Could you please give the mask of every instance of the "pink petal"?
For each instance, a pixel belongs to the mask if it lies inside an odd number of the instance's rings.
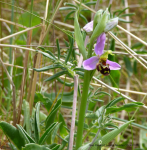
[[[93,30],[93,21],[92,21],[88,23],[82,28],[87,32],[92,32]]]
[[[118,63],[108,60],[105,62],[110,65],[109,66],[110,70],[117,70],[121,69],[121,67]]]
[[[101,56],[103,53],[103,52],[105,45],[106,36],[104,32],[97,38],[97,42],[95,47],[95,51],[96,55],[97,55]]]
[[[96,69],[96,64],[97,64],[99,60],[97,56],[94,56],[90,58],[84,61],[83,60],[83,65],[84,69],[88,70],[92,70]]]

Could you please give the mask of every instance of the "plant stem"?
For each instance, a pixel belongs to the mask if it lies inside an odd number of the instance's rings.
[[[77,150],[82,144],[82,139],[83,133],[84,123],[85,113],[87,104],[88,92],[90,82],[92,77],[90,76],[93,75],[91,71],[85,70],[84,78],[83,91],[81,101],[79,114],[78,125],[77,131],[76,144],[76,149],[74,150]],[[92,50],[94,42],[92,41],[90,41],[88,52],[88,57],[86,58],[90,58],[92,55]]]
[[[84,76],[83,92],[82,95],[80,109],[79,115],[78,126],[77,131],[76,146],[76,150],[82,145],[83,130],[84,126],[84,122],[85,114],[86,106],[87,102],[88,92],[90,81],[90,71],[86,70]]]
[[[87,58],[90,58],[92,55],[92,50],[94,42],[95,41],[91,41],[90,39],[90,42],[89,47],[88,54]]]

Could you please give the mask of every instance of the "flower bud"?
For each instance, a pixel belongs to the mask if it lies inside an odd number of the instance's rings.
[[[97,11],[94,17],[93,27],[93,31],[94,30],[96,26],[99,22],[102,16],[103,10],[101,9],[98,11]]]
[[[117,26],[118,22],[118,17],[108,20],[107,24],[106,22],[106,28],[105,26],[104,32],[107,32],[111,30],[116,26]]]
[[[105,11],[100,19],[99,23],[97,24],[94,30],[90,40],[91,42],[95,41],[96,38],[101,34],[102,34],[102,31],[103,33],[106,26],[107,21],[108,23],[108,19],[109,13],[107,8],[106,11]]]
[[[86,31],[87,34],[91,34],[93,30],[93,21],[92,21],[88,23],[82,28]]]

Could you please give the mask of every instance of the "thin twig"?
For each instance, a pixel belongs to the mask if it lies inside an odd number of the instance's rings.
[[[43,24],[39,24],[39,25],[34,26],[21,31],[15,33],[0,39],[0,42],[15,36],[23,33],[36,28],[41,26]]]
[[[129,90],[123,89],[119,89],[119,91],[124,92],[128,92],[133,94],[146,95],[146,93],[145,92],[141,92]],[[23,67],[22,66],[14,65],[6,63],[3,63],[7,66],[16,67],[16,68],[23,69]],[[91,85],[99,87],[101,87],[105,88],[105,86],[100,85],[102,84],[91,83]],[[50,76],[54,75],[52,74],[54,73],[43,72],[40,73]],[[73,79],[66,77],[66,79],[70,81],[73,80]],[[65,77],[66,76],[60,76],[60,78],[65,79]],[[117,90],[118,88],[111,87],[112,89]],[[34,70],[29,68],[28,67],[29,71],[33,71]]]
[[[116,26],[123,31],[131,36],[146,46],[147,46],[147,43],[136,36],[125,29],[118,25]]]
[[[78,75],[75,75],[74,78],[74,90],[73,101],[72,116],[71,126],[70,133],[69,148],[69,150],[73,150],[73,146],[74,136],[75,123],[76,111],[77,95],[78,85]]]
[[[14,45],[4,44],[0,44],[1,47],[11,47],[20,49],[24,50],[33,51],[31,52],[36,52],[36,50],[31,48],[27,48],[29,45]],[[118,51],[112,51],[113,54],[124,55],[129,55],[129,54],[124,52]],[[134,56],[141,57],[147,57],[147,54],[135,54],[137,53],[133,54]],[[51,46],[41,45],[39,46],[52,48],[57,48],[57,46]],[[32,47],[37,47],[40,45],[30,45]],[[70,47],[61,47],[59,48],[67,49]],[[5,56],[6,57],[8,58],[8,57],[4,52]],[[75,47],[73,47],[73,49],[78,49]],[[27,47],[22,47],[22,46],[26,46]],[[39,51],[38,52],[39,54]]]
[[[20,99],[18,109],[18,110],[17,124],[19,124],[20,120],[20,118],[22,107],[23,100],[24,90],[25,83],[26,79],[27,72],[27,68],[29,53],[29,51],[26,51],[25,53],[24,66],[22,78],[21,88],[20,93]],[[29,32],[28,30],[27,44],[29,45],[31,43],[32,35],[32,30],[30,30]]]
[[[95,77],[92,78],[95,80],[106,87],[110,89],[116,93],[129,100],[129,101],[136,102],[138,102],[134,100],[123,94],[111,87],[100,80]],[[142,107],[146,108],[147,110],[147,106],[143,105]]]
[[[19,27],[26,28],[28,27],[22,25],[8,20],[1,18],[0,19],[1,22],[5,22]]]
[[[15,86],[11,77],[9,74],[9,72],[8,72],[6,67],[5,66],[5,65],[0,57],[0,61],[5,71],[9,81],[12,86],[13,96],[13,125],[16,126],[16,97]]]
[[[127,46],[118,38],[111,31],[108,32],[115,40],[118,41],[122,47],[124,47],[124,49],[133,57],[145,68],[147,69],[147,66],[142,63],[136,56],[134,56],[134,54],[132,54],[132,53],[135,53],[133,50],[131,50],[132,49]],[[130,52],[130,51],[132,51]],[[133,52],[131,53],[131,52]],[[143,58],[142,58],[143,59]]]
[[[88,150],[90,150],[91,146],[93,146],[93,145],[99,134],[101,130],[99,128],[98,131],[92,142],[90,144]]]

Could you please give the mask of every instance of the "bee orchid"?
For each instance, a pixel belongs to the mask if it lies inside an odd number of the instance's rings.
[[[108,60],[108,56],[109,54],[113,55],[111,50],[109,50],[104,53],[104,49],[106,37],[105,33],[104,32],[97,38],[97,42],[96,45],[94,49],[95,53],[98,56],[94,56],[88,59],[83,61],[83,66],[85,70],[92,70],[97,69],[101,74],[105,75],[105,76],[110,74],[110,70],[119,70],[121,67],[118,63]]]

